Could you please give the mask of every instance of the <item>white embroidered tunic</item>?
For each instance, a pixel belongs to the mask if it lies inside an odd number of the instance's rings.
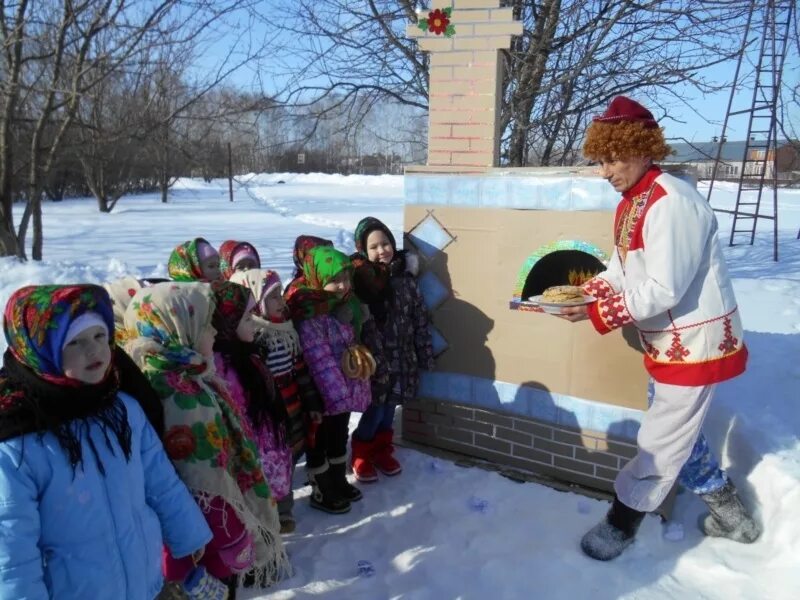
[[[739,375],[745,370],[747,355],[739,312],[722,251],[717,238],[717,222],[711,207],[690,185],[652,166],[640,181],[624,194],[617,208],[615,223],[615,248],[606,270],[583,285],[585,291],[599,299],[589,307],[589,315],[595,328],[604,334],[630,323],[636,325],[645,353],[644,364],[655,381],[676,385],[699,386],[720,382]]]

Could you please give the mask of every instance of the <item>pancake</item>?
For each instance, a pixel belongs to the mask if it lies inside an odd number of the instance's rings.
[[[581,287],[575,286],[563,285],[561,286],[554,286],[547,289],[542,293],[542,300],[546,302],[555,303],[581,302],[584,298],[584,293]]]

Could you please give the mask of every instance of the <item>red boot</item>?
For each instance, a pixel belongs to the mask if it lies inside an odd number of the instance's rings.
[[[393,429],[379,431],[374,438],[374,448],[373,463],[382,474],[389,476],[395,476],[402,472],[402,466],[393,455],[394,449],[392,442],[393,438]]]
[[[357,480],[364,483],[374,482],[378,480],[378,475],[372,463],[375,441],[363,441],[353,437],[351,439],[351,467],[354,475]]]

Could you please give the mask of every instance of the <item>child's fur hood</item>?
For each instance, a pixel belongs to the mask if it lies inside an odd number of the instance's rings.
[[[419,256],[415,253],[408,251],[405,254],[405,270],[409,273],[416,278],[419,274],[420,263]]]
[[[396,254],[396,259],[392,261],[390,268],[392,275],[398,275],[407,273],[416,278],[419,274],[420,264],[419,256],[415,253],[408,250],[401,250]]]

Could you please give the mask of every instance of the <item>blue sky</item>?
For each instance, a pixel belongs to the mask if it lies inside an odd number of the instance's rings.
[[[654,110],[668,138],[684,138],[689,141],[703,142],[721,134],[736,65],[734,60],[707,71],[706,75],[723,88],[720,92],[704,96],[694,89],[688,88],[673,90],[682,97],[682,103],[665,93],[663,101],[669,106],[668,114]],[[239,26],[236,40],[221,39],[205,52],[201,62],[207,69],[215,58],[221,58],[230,44],[247,44],[246,37],[256,43],[256,38],[264,35],[263,24],[243,18]],[[750,61],[743,64],[739,88],[733,102],[732,110],[748,108],[752,100],[752,79],[754,56],[750,56]],[[252,68],[246,67],[241,69],[230,78],[229,82],[233,85],[249,91],[258,91],[259,84],[270,85],[269,75],[264,81],[258,81]],[[729,140],[744,140],[747,132],[747,116],[738,116],[729,120],[727,134]],[[800,75],[800,60],[796,53],[796,48],[791,48],[784,69],[784,83],[790,83]],[[793,124],[796,131],[800,131],[800,107],[795,107],[794,112],[786,116]],[[641,99],[644,104],[648,104],[647,96],[632,94],[634,98]],[[267,73],[272,65],[264,64],[261,73]],[[270,88],[263,90],[268,93],[274,91]],[[267,56],[268,62],[273,57]]]
[[[668,117],[661,120],[661,125],[665,127],[666,137],[683,137],[690,141],[710,141],[713,136],[720,136],[730,96],[736,65],[733,61],[729,64],[724,64],[709,72],[710,76],[725,87],[722,91],[704,97],[695,90],[684,90],[684,97],[699,114],[684,106],[674,106]],[[753,68],[744,63],[731,109],[733,111],[749,108],[752,104],[753,92]],[[729,118],[726,137],[730,140],[742,140],[746,138],[748,123],[748,115],[741,115]],[[784,67],[784,85],[795,82],[800,72],[800,61],[796,55],[789,54]],[[796,105],[793,111],[787,115],[787,119],[794,124],[796,131],[800,131],[800,111]]]

